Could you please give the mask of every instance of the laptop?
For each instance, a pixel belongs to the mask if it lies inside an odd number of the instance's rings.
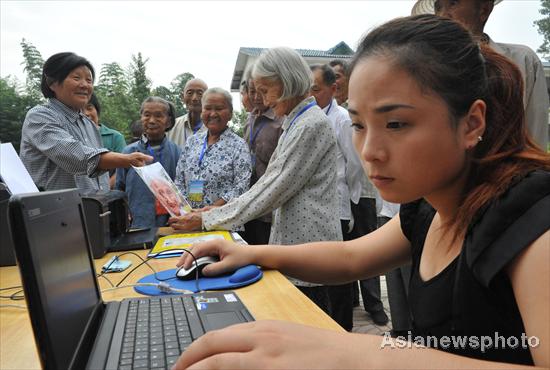
[[[252,316],[234,292],[228,291],[125,299],[119,302],[103,303],[97,280],[84,219],[81,200],[77,189],[13,195],[9,202],[10,224],[16,247],[16,253],[36,343],[43,369],[103,369],[170,368],[182,351],[205,332],[237,323],[254,321]]]

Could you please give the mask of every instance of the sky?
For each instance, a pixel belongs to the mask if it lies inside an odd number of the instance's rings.
[[[396,17],[409,15],[415,0],[353,1],[311,0],[303,1],[278,0],[216,1],[153,1],[149,0],[135,1],[83,1],[28,1],[0,0],[0,77],[15,76],[23,83],[25,77],[22,64],[23,58],[20,42],[24,38],[39,50],[44,60],[57,52],[72,51],[90,60],[98,73],[104,63],[118,62],[124,67],[128,67],[132,55],[140,52],[147,59],[147,74],[152,80],[153,86],[168,85],[180,73],[188,72],[205,80],[210,87],[218,86],[228,90],[240,47],[264,47],[287,46],[295,48],[326,50],[343,40],[354,49],[363,34],[374,27]],[[485,30],[495,41],[524,44],[535,50],[544,42],[532,22],[540,18],[540,0],[506,0],[495,6]]]

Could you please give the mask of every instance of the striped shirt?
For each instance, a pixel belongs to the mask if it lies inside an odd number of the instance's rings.
[[[55,98],[51,98],[47,103],[33,107],[27,114],[23,124],[20,151],[21,159],[37,186],[45,190],[52,190],[70,188],[78,188],[84,191],[103,190],[109,190],[108,176],[106,172],[98,169],[100,154],[109,151],[102,147],[100,134],[96,126],[83,114],[68,107]]]

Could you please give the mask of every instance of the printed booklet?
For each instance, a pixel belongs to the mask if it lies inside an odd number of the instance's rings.
[[[161,258],[178,256],[182,254],[182,250],[191,246],[195,243],[203,242],[216,239],[223,239],[231,241],[234,241],[245,244],[247,243],[242,239],[238,233],[226,231],[208,231],[206,232],[202,232],[178,234],[169,235],[159,238],[157,242],[148,255],[148,257],[154,257]]]

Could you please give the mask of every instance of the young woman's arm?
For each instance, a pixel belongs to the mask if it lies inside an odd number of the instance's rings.
[[[379,229],[367,235],[355,240],[346,242],[319,242],[287,246],[267,245],[244,247],[235,243],[217,240],[199,244],[193,247],[193,253],[197,258],[206,255],[219,256],[220,262],[210,265],[203,270],[204,275],[215,275],[234,270],[244,265],[251,264],[256,264],[267,268],[276,269],[287,275],[306,281],[328,284],[339,284],[378,275],[410,261],[410,244],[401,231],[399,217],[399,215]],[[185,253],[176,265],[184,265],[187,269],[192,263],[192,258]]]
[[[191,345],[179,359],[175,368],[180,369],[300,368],[357,369],[521,369],[527,366],[486,361],[460,356],[437,350],[424,348],[402,342],[397,342],[391,338],[369,335],[344,333],[314,328],[285,322],[261,321],[232,326],[222,330],[209,332]],[[550,278],[550,231],[548,231],[516,258],[509,267],[508,271],[525,326],[528,337],[534,336],[539,339],[539,346],[532,349],[533,359],[538,368],[548,368],[550,364],[549,357],[549,336],[550,296],[548,285]]]
[[[550,250],[550,229],[512,261],[507,270],[513,288],[514,294],[522,317],[527,337],[537,337],[540,343],[537,347],[530,347],[531,354],[535,363],[539,366],[550,368]]]

